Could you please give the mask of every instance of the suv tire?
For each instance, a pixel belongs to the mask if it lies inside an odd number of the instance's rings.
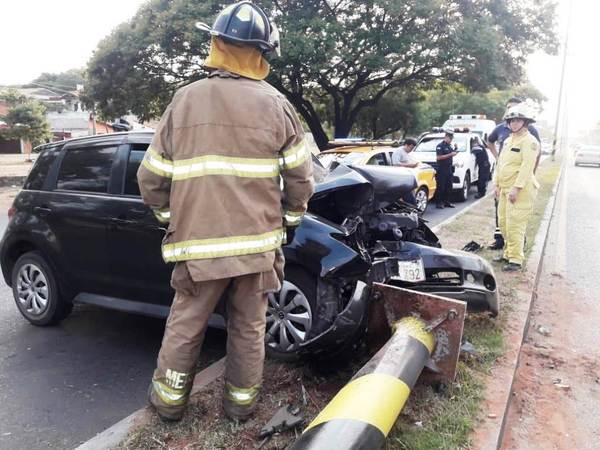
[[[301,268],[294,266],[289,266],[285,268],[286,275],[281,292],[268,294],[268,300],[267,321],[265,335],[266,355],[272,359],[284,361],[293,361],[298,358],[297,349],[298,344],[305,341],[309,335],[311,327],[315,325],[317,279]],[[292,348],[288,350],[284,350],[285,343],[281,342],[285,339],[289,340]],[[296,300],[296,306],[291,307],[292,300]],[[303,339],[298,337],[303,333]],[[283,292],[285,298],[280,297]],[[273,335],[268,335],[270,330]]]
[[[464,178],[462,187],[458,192],[458,197],[459,201],[463,202],[467,200],[468,198],[468,194],[470,190],[471,186],[471,182],[470,173],[467,171]]]
[[[12,270],[12,282],[13,296],[20,312],[29,322],[37,326],[46,326],[56,324],[69,315],[72,309],[73,305],[62,298],[55,275],[43,255],[37,251],[31,251],[18,258]]]

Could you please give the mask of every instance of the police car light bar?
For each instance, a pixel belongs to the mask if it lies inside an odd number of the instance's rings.
[[[449,120],[453,120],[472,119],[485,119],[487,118],[485,114],[469,115],[471,114],[461,114],[459,115],[451,115],[449,116]]]

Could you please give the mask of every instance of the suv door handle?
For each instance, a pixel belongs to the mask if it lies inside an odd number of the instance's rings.
[[[40,216],[45,217],[49,215],[52,211],[51,209],[47,207],[37,206],[38,207],[34,207],[34,211],[40,215]]]

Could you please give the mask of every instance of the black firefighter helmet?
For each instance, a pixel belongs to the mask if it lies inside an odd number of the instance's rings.
[[[279,33],[277,28],[268,18],[262,9],[250,1],[241,1],[225,8],[217,17],[212,27],[202,22],[197,22],[196,27],[201,30],[209,32],[213,36],[218,37],[230,42],[245,45],[255,46],[265,53],[275,52],[279,57],[280,51]]]

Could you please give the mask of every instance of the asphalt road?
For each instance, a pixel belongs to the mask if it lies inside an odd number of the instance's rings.
[[[0,403],[0,449],[31,450],[45,448],[72,449],[146,404],[147,387],[154,367],[164,328],[164,321],[106,310],[86,305],[77,305],[70,317],[58,326],[45,328],[34,327],[24,320],[17,310],[9,287],[0,278]],[[209,330],[200,362],[206,365],[224,355],[225,334],[221,331]],[[472,189],[469,201],[455,204],[457,208],[438,210],[433,203],[424,216],[435,226],[473,203],[476,189]],[[7,222],[6,214],[0,210],[0,233],[4,232]]]
[[[423,218],[427,220],[430,227],[437,226],[471,205],[476,202],[475,195],[477,192],[477,188],[473,185],[465,202],[453,201],[455,208],[436,209],[435,200],[431,200],[423,217]],[[490,241],[492,240],[492,236],[490,236]],[[490,192],[489,188],[487,192]]]

